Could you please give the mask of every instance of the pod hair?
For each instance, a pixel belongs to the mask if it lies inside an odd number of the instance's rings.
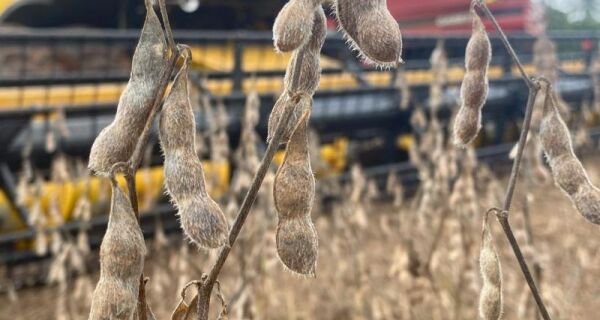
[[[315,272],[318,253],[318,237],[310,216],[315,193],[315,180],[310,165],[310,157],[308,149],[308,122],[309,112],[305,112],[297,125],[287,146],[284,160],[275,177],[273,189],[276,209],[278,214],[278,224],[276,238],[277,252],[281,261],[289,270],[299,274],[313,276]]]
[[[200,247],[217,248],[227,243],[229,227],[225,216],[219,206],[208,194],[202,164],[195,152],[195,120],[193,110],[189,100],[187,71],[190,57],[188,52],[187,60],[175,79],[172,89],[165,101],[159,124],[159,137],[164,156],[164,168],[166,189],[172,200],[177,207],[181,225],[183,230],[190,240]]]
[[[600,190],[592,184],[586,171],[574,152],[568,127],[562,119],[556,103],[555,95],[550,91],[546,95],[546,103],[544,107],[544,115],[540,124],[539,138],[556,184],[570,199],[578,211],[590,222],[596,224],[600,224]],[[550,86],[549,90],[553,90]]]
[[[482,242],[479,259],[480,269],[480,274],[482,278],[482,285],[479,302],[479,314],[481,319],[486,320],[498,320],[502,318],[503,308],[502,281],[502,274],[500,261],[493,243],[493,239],[488,224],[488,214],[486,213],[483,226],[482,235]]]
[[[139,279],[143,271],[144,258],[146,251],[143,235],[130,202],[112,177],[112,192],[111,207],[107,229],[100,247],[100,279],[93,293],[89,319],[93,320],[116,319],[131,319],[137,308],[137,298],[139,287]]]
[[[483,24],[480,18],[472,7],[471,14],[473,20],[472,33],[466,48],[465,59],[466,72],[461,85],[460,95],[461,97],[461,106],[455,118],[453,134],[454,136],[454,143],[458,146],[465,147],[475,139],[481,127],[481,112],[487,97],[488,91],[488,80],[487,73],[491,57],[491,45]]]
[[[107,176],[110,169],[115,163],[128,161],[134,151],[137,141],[143,129],[151,111],[154,98],[159,88],[161,75],[167,67],[167,47],[165,37],[159,20],[149,1],[146,1],[147,14],[143,29],[132,59],[132,68],[129,82],[120,97],[115,117],[112,123],[103,129],[96,138],[91,148],[88,166],[90,170],[99,175]]]
[[[350,44],[352,49],[358,51],[360,57],[367,62],[384,67],[392,67],[401,62],[402,38],[399,26],[397,22],[387,8],[385,0],[364,0],[360,1],[348,0],[336,0],[335,12],[340,30],[342,31]]]
[[[313,15],[313,19],[314,23],[309,41],[302,47],[294,51],[287,67],[284,79],[284,91],[277,100],[269,117],[268,124],[268,129],[267,142],[270,142],[276,127],[285,109],[289,107],[294,108],[293,114],[287,125],[282,138],[283,143],[287,142],[297,122],[304,113],[312,108],[312,96],[316,90],[319,84],[321,71],[320,62],[320,52],[325,40],[326,34],[326,17],[323,8],[318,6]],[[298,79],[297,88],[291,88],[292,73],[298,57],[301,52],[303,53],[303,58]],[[289,90],[299,93],[299,100],[296,100],[290,96]]]
[[[315,179],[310,164],[310,157],[308,147],[308,135],[307,124],[308,112],[306,112],[300,120],[293,135],[288,144],[282,165],[278,168],[273,185],[273,191],[275,206],[280,218],[289,218],[301,216],[310,213],[314,199],[315,191]]]
[[[273,27],[273,40],[275,48],[278,52],[287,52],[298,49],[309,41],[311,30],[313,27],[313,13],[321,4],[322,0],[289,0],[279,12],[275,20]]]

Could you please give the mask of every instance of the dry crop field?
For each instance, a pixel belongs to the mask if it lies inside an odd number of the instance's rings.
[[[319,237],[319,261],[316,278],[306,279],[292,275],[281,266],[275,252],[273,232],[276,222],[272,212],[260,209],[249,218],[246,232],[240,237],[240,247],[234,250],[231,262],[220,277],[223,295],[229,307],[229,319],[473,319],[477,313],[477,302],[481,282],[478,272],[478,254],[482,213],[468,215],[468,233],[461,233],[461,212],[446,204],[445,209],[450,211],[438,248],[432,258],[432,279],[418,271],[434,238],[439,216],[420,224],[407,224],[413,214],[409,198],[400,208],[389,202],[364,202],[363,212],[353,210],[343,203],[337,203],[332,211],[315,210],[313,216]],[[600,304],[600,290],[596,283],[600,276],[597,228],[576,215],[570,202],[551,184],[534,187],[529,204],[535,244],[525,250],[529,263],[538,263],[542,274],[539,286],[555,319],[595,319],[596,315],[590,311]],[[197,250],[178,235],[148,241],[149,255],[144,272],[150,278],[147,294],[157,319],[168,319],[180,298],[180,290],[188,281],[201,277],[202,267],[214,261],[214,254]],[[60,319],[56,314],[57,304],[66,302],[70,315],[61,319],[82,319],[87,316],[92,291],[99,275],[95,273],[74,279],[69,291],[61,293],[57,285],[19,291],[14,301],[4,294],[0,302],[3,307],[0,319]],[[502,232],[497,224],[491,230],[498,238],[496,245],[502,260],[505,307],[504,319],[533,319],[533,309],[526,286],[507,241],[499,237]],[[523,205],[519,202],[514,207],[515,232],[519,241],[526,242],[523,221]],[[593,168],[591,175],[595,182],[600,178],[596,157],[584,160],[586,167]],[[488,193],[483,189],[479,193],[481,206],[487,205]],[[190,288],[187,294],[189,300],[194,290]],[[469,250],[465,255],[463,240]]]
[[[273,30],[275,50],[292,53],[283,82],[284,89],[269,114],[267,145],[264,153],[257,151],[258,96],[250,92],[243,115],[239,150],[230,152],[226,130],[226,115],[214,112],[204,88],[192,88],[187,76],[192,52],[187,45],[174,43],[164,0],[155,8],[146,0],[147,15],[133,59],[130,80],[121,97],[114,121],[100,132],[92,146],[87,166],[91,174],[101,177],[111,191],[106,200],[109,220],[98,254],[90,251],[84,229],[76,238],[55,232],[49,245],[54,256],[48,271],[49,287],[7,292],[1,316],[10,319],[195,319],[503,319],[593,319],[598,296],[597,226],[600,222],[600,170],[590,155],[583,164],[580,155],[596,149],[584,126],[600,117],[598,94],[575,115],[557,90],[558,60],[554,43],[542,35],[534,45],[535,78],[528,74],[485,2],[474,0],[471,5],[472,33],[465,51],[465,73],[451,120],[438,117],[449,64],[441,44],[431,55],[432,84],[429,89],[429,108],[414,108],[411,123],[417,134],[408,151],[420,181],[415,193],[408,196],[395,172],[390,172],[383,188],[355,163],[350,169],[351,181],[343,183],[334,178],[316,180],[313,172],[322,165],[318,156],[319,144],[310,127],[312,100],[320,78],[320,52],[326,37],[326,17],[320,1],[290,0],[277,15]],[[482,127],[482,111],[489,92],[487,74],[493,50],[481,18],[491,21],[529,91],[519,138],[509,156],[512,162],[510,173],[498,179],[486,164],[479,164],[472,144]],[[338,23],[352,49],[365,61],[389,69],[401,64],[402,40],[399,27],[382,0],[355,1],[339,0],[332,2]],[[166,237],[159,224],[154,239],[145,241],[139,222],[140,213],[135,174],[140,167],[155,119],[162,152],[166,194],[175,208],[183,232]],[[209,194],[211,178],[205,175],[199,152],[207,152],[212,162],[231,160],[236,168],[228,192],[217,200]],[[208,131],[196,133],[194,110],[200,108],[210,115]],[[83,196],[77,217],[89,218],[89,204]],[[35,190],[36,183],[23,179],[21,193]],[[280,166],[271,163],[277,150],[286,150]],[[53,177],[69,171],[64,158]],[[325,196],[336,199],[326,207],[321,200]],[[36,245],[43,246],[44,234],[38,233]],[[127,188],[117,183],[117,175],[123,175]],[[201,97],[189,99],[195,89]],[[411,88],[400,87],[406,96]]]

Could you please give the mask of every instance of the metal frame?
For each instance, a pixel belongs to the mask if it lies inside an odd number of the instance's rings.
[[[315,107],[311,124],[322,134],[322,141],[341,134],[360,138],[367,134],[380,134],[384,136],[386,147],[393,145],[395,137],[410,130],[409,121],[411,110],[402,111],[398,107],[401,93],[390,84],[382,87],[371,86],[364,78],[364,72],[394,72],[364,66],[349,52],[342,37],[336,33],[330,33],[323,52],[342,61],[342,67],[324,69],[323,74],[337,74],[350,71],[360,85],[356,88],[343,90],[320,90],[315,96]],[[205,76],[211,79],[232,79],[234,92],[226,97],[213,97],[213,99],[223,99],[233,117],[228,130],[235,144],[239,130],[239,116],[242,112],[245,96],[241,90],[244,79],[254,75],[261,77],[283,77],[284,70],[266,70],[254,72],[243,70],[243,51],[248,45],[271,44],[272,36],[267,32],[216,32],[182,31],[175,34],[177,41],[191,44],[219,44],[232,43],[234,47],[232,71],[195,74],[196,78]],[[49,44],[54,58],[60,44],[79,45],[78,54],[82,55],[86,43],[101,43],[109,46],[123,46],[130,49],[134,47],[139,35],[139,30],[116,31],[90,31],[56,30],[14,31],[9,33],[0,31],[0,43],[19,46],[22,54],[32,45]],[[51,107],[16,106],[9,110],[0,110],[0,144],[4,146],[0,151],[0,188],[6,190],[23,221],[27,221],[27,210],[14,204],[15,192],[13,171],[19,167],[20,153],[8,150],[18,134],[30,125],[29,121],[33,115],[48,115],[56,110]],[[22,65],[17,75],[8,77],[0,75],[0,87],[17,87],[84,84],[118,83],[127,82],[128,70],[103,70],[99,71],[79,70],[61,73],[54,68],[48,75],[30,75]],[[490,82],[491,88],[505,92],[497,97],[491,96],[484,111],[484,119],[494,118],[500,132],[506,124],[517,121],[522,115],[527,90],[521,84],[521,80],[509,76]],[[405,36],[407,61],[406,70],[427,69],[430,65],[428,58],[439,38],[421,36]],[[385,164],[366,169],[367,174],[380,180],[390,170],[397,171],[408,185],[416,183],[416,175],[413,167],[405,162],[398,163],[397,154],[387,154],[379,160]],[[96,104],[87,106],[72,106],[64,108],[67,119],[111,117],[116,108],[114,104]],[[444,37],[450,65],[462,64],[467,35],[452,35]],[[591,94],[590,74],[565,74],[564,81],[581,81],[583,86],[578,90],[564,93],[566,100],[577,103]],[[504,144],[497,138],[493,144],[477,151],[483,161],[502,161],[512,144]],[[148,225],[153,218],[165,219],[166,226],[174,231],[178,228],[169,205],[165,203],[143,216],[144,225]],[[550,33],[551,38],[561,43],[574,43],[584,40],[600,42],[600,32],[590,33],[568,33]],[[32,252],[14,252],[2,250],[0,263],[15,264],[38,259]],[[0,249],[10,249],[16,241],[30,239],[34,234],[32,228],[22,232],[0,235]],[[531,44],[535,38],[529,35],[517,34],[510,37],[519,52],[523,52],[524,61],[530,61]],[[261,95],[261,121],[257,130],[264,135],[266,131],[267,116],[275,97],[271,94]],[[411,86],[412,105],[428,105],[428,84]],[[492,64],[503,66],[504,72],[512,69],[511,59],[500,50],[496,50]],[[96,217],[90,227],[101,235],[107,217]],[[593,51],[566,55],[562,57],[583,59],[588,67]],[[75,220],[61,227],[61,231],[74,232],[82,226]],[[88,147],[92,143],[94,135],[81,144]],[[493,47],[501,45],[499,39],[492,37]],[[97,246],[101,237],[94,237],[92,245]],[[594,137],[600,136],[600,128],[596,128],[593,133]],[[197,114],[198,124],[202,126],[202,114]],[[34,148],[33,155],[38,157],[42,152]],[[64,150],[69,152],[69,145],[64,143]],[[151,228],[146,227],[145,232],[151,233]],[[451,106],[454,101],[448,101],[446,106]],[[449,112],[441,113],[447,117]]]

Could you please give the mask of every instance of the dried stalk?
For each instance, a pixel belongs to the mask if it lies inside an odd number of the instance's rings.
[[[275,133],[267,147],[265,154],[255,175],[251,185],[243,201],[229,234],[229,245],[221,247],[217,260],[206,277],[205,276],[198,289],[198,320],[208,320],[209,308],[212,290],[217,280],[219,274],[243,226],[255,200],[262,183],[269,168],[280,143],[281,139],[296,105],[296,104],[287,106],[277,126]],[[291,87],[289,94],[294,98],[296,103],[300,100],[295,96],[304,54],[300,49],[293,71],[293,77]]]
[[[476,4],[492,22],[503,43],[519,70],[523,79],[529,88],[529,94],[523,123],[518,144],[517,154],[514,160],[502,209],[492,209],[496,214],[497,219],[501,226],[510,244],[529,287],[543,319],[547,320],[551,319],[541,297],[531,273],[519,246],[514,236],[509,220],[509,213],[518,177],[520,166],[530,127],[534,100],[539,90],[539,86],[536,80],[529,77],[525,71],[523,66],[500,26],[498,24],[495,18],[483,1],[479,0]]]

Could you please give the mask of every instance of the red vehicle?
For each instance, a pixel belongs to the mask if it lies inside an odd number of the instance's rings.
[[[471,29],[469,14],[469,0],[430,0],[424,1],[402,0],[388,1],[389,9],[407,32],[416,33],[425,33],[429,34],[443,32],[467,31]],[[497,1],[489,1],[489,7],[502,27],[506,31],[521,31],[535,34],[543,30],[541,7],[528,0],[501,0]],[[491,27],[489,21],[487,26]]]
[[[387,4],[391,13],[398,21],[403,32],[407,34],[416,35],[422,34],[424,35],[458,33],[463,33],[471,30],[471,21],[469,14],[470,0],[388,0]],[[504,30],[508,32],[524,32],[532,34],[538,34],[544,30],[543,19],[543,8],[539,5],[528,0],[496,0],[487,2],[489,7]],[[335,27],[335,21],[330,19],[330,27]],[[488,28],[492,28],[491,23],[484,20]]]
[[[134,28],[140,25],[143,20],[142,11],[143,1],[101,0],[18,0],[4,12],[0,12],[0,22],[36,27],[84,26],[106,28]],[[265,30],[270,28],[277,12],[288,0],[173,0],[168,2],[174,29],[214,29],[218,30],[237,29]],[[469,12],[470,0],[387,0],[387,4],[393,16],[398,20],[403,32],[410,34],[434,34],[470,31]],[[529,0],[487,0],[488,4],[504,30],[537,34],[543,30],[542,17],[542,8]],[[329,22],[330,27],[335,29],[335,22],[332,17]]]

